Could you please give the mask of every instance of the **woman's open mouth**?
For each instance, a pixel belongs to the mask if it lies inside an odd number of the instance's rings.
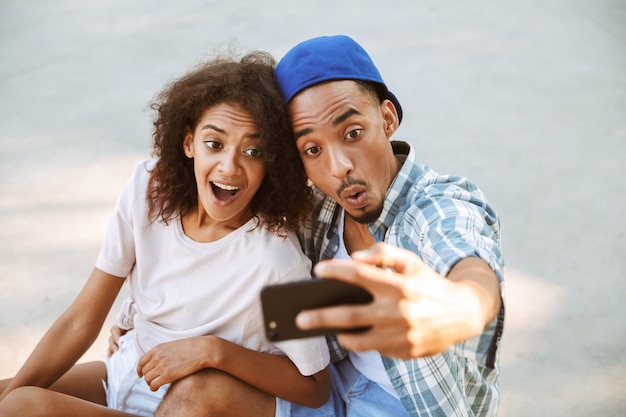
[[[232,200],[238,192],[239,192],[240,188],[225,184],[213,182],[211,182],[211,187],[214,195],[216,199],[222,202],[226,202]]]

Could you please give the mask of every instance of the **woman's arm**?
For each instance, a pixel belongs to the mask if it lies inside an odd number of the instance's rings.
[[[310,407],[319,407],[327,401],[330,393],[330,373],[329,367],[311,376],[303,376],[289,358],[260,352],[249,349],[215,336],[201,336],[165,343],[157,346],[145,354],[140,360],[138,366],[138,375],[143,376],[153,391],[165,384],[176,381],[201,369],[214,368],[230,374],[266,393],[299,404]]]
[[[6,396],[10,391],[18,387],[27,385],[31,386],[48,387],[67,371],[86,351],[96,339],[111,307],[125,279],[107,274],[95,267],[88,280],[80,293],[72,304],[55,322],[45,334],[20,370],[0,396],[0,400]]]

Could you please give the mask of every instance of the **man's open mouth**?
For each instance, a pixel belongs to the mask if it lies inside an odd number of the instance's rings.
[[[240,188],[221,183],[211,182],[212,191],[216,198],[221,201],[227,201],[233,198],[238,192]]]
[[[338,190],[339,197],[350,205],[354,207],[358,207],[360,208],[367,204],[367,188],[364,186],[358,184],[354,185],[348,186],[342,189]]]

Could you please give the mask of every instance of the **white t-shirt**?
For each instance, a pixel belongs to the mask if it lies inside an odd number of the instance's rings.
[[[265,338],[259,294],[264,285],[310,278],[310,261],[302,252],[296,236],[290,232],[285,239],[271,233],[263,226],[257,227],[254,219],[221,239],[208,243],[199,243],[185,236],[180,219],[173,219],[167,225],[160,221],[150,222],[146,197],[149,175],[157,160],[149,159],[138,164],[119,199],[109,225],[104,244],[95,266],[108,274],[128,278],[127,282],[135,311],[134,322],[137,348],[141,355],[162,342],[203,335],[215,335],[253,350],[275,354],[283,353],[291,359],[303,375],[311,375],[325,368],[329,362],[328,348],[323,337],[272,343]]]
[[[399,398],[392,384],[384,366],[382,359],[378,351],[373,351],[357,352],[349,351],[349,359],[354,367],[357,370],[371,381],[376,383],[387,392],[397,398]],[[345,212],[342,210],[338,227],[338,235],[340,239],[338,251],[333,259],[351,259],[346,248],[343,236],[344,230],[344,224]]]

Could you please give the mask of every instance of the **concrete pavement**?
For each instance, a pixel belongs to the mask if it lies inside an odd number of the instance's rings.
[[[622,416],[626,407],[626,262],[624,209],[626,202],[626,2],[618,0],[536,0],[465,2],[400,0],[384,5],[373,0],[309,2],[235,0],[170,2],[159,0],[90,2],[29,0],[2,0],[0,8],[0,379],[14,374],[48,326],[73,300],[92,268],[113,203],[135,162],[150,153],[150,115],[146,107],[154,94],[204,56],[231,43],[243,50],[264,49],[279,57],[300,40],[323,34],[345,33],[354,37],[371,53],[385,79],[404,107],[405,118],[396,138],[413,142],[421,158],[438,171],[466,175],[481,185],[502,217],[503,242],[507,264],[507,317],[502,354],[502,416]],[[97,359],[106,345],[106,331],[83,359]]]

